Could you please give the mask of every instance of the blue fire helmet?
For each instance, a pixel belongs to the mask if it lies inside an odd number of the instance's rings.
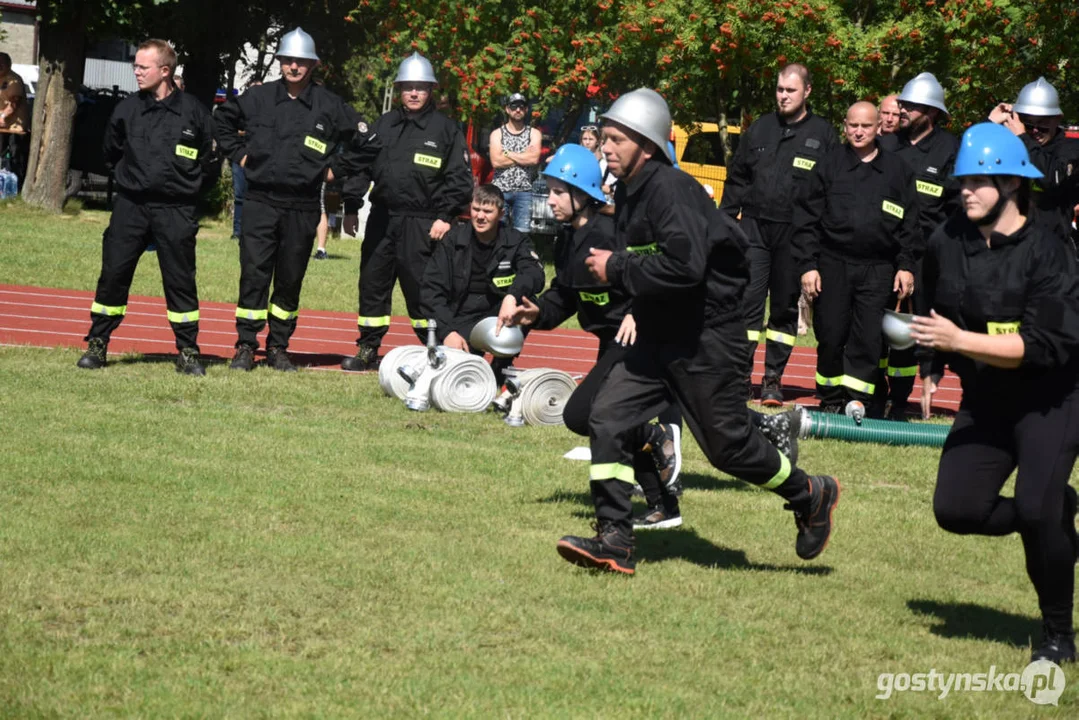
[[[972,125],[963,135],[955,164],[953,176],[958,177],[979,175],[1000,176],[1011,176],[1036,179],[1044,176],[1031,162],[1024,143],[1009,130],[1001,125],[989,122]]]
[[[591,151],[578,144],[565,144],[558,149],[547,164],[542,174],[547,177],[560,180],[570,186],[580,190],[596,200],[606,204],[606,198],[602,191],[602,176],[598,160]]]

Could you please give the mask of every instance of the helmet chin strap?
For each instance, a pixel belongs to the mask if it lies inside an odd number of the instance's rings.
[[[992,179],[993,184],[998,191],[998,199],[991,209],[983,217],[976,221],[976,225],[980,227],[988,227],[994,225],[1000,217],[1003,211],[1005,204],[1009,197],[1003,192],[1001,179],[995,175]]]

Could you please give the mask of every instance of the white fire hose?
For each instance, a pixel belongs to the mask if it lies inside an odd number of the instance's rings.
[[[385,394],[403,400],[408,409],[425,412],[432,404],[438,409],[449,412],[483,412],[498,393],[494,372],[483,359],[466,352],[436,345],[436,323],[431,319],[428,331],[428,343],[427,347],[407,346],[392,349],[384,358],[379,367],[379,384]]]
[[[568,373],[555,369],[539,368],[519,372],[514,374],[507,372],[506,392],[495,401],[495,408],[506,414],[505,423],[512,426],[531,425],[559,425],[563,423],[563,410],[570,396],[577,387],[575,379]]]

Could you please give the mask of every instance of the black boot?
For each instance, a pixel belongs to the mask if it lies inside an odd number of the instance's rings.
[[[241,344],[236,349],[235,355],[229,366],[231,370],[237,370],[250,371],[254,369],[255,365],[254,354],[255,348],[251,346]]]
[[[205,376],[205,370],[199,359],[199,354],[197,349],[193,347],[185,347],[180,351],[175,364],[177,373],[180,373],[195,376]]]
[[[340,364],[343,370],[354,372],[360,372],[378,369],[380,360],[377,347],[364,345],[359,347],[356,355],[351,357],[345,357]]]
[[[297,368],[290,360],[286,349],[282,347],[271,347],[267,349],[267,363],[272,369],[283,372],[296,372]]]
[[[77,367],[84,369],[100,369],[106,365],[107,355],[107,341],[101,338],[90,338],[87,349],[77,362]]]
[[[801,508],[788,503],[785,508],[794,512],[798,534],[796,540],[796,553],[802,560],[811,560],[821,554],[827,545],[833,526],[832,516],[840,495],[840,485],[835,478],[828,476],[811,476],[810,481],[810,500]]]
[[[780,379],[775,376],[765,376],[762,381],[761,386],[761,405],[767,407],[783,407],[784,400],[780,384]]]
[[[1031,663],[1040,660],[1048,660],[1058,665],[1066,663],[1076,662],[1075,632],[1063,633],[1058,633],[1051,631],[1048,625],[1043,624],[1043,639],[1041,645],[1032,652]]]
[[[564,559],[578,566],[633,575],[635,571],[636,561],[634,555],[634,538],[632,532],[627,533],[616,528],[614,524],[598,522],[592,526],[597,534],[593,539],[576,536],[565,536],[557,543],[557,550]]]

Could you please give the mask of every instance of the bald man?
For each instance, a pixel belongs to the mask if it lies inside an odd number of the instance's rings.
[[[879,110],[879,116],[878,135],[888,135],[896,132],[899,128],[901,114],[897,94],[892,94],[883,98],[880,103]]]
[[[814,302],[814,328],[818,343],[816,382],[822,411],[839,412],[852,400],[862,401],[868,409],[879,378],[879,357],[882,344],[881,325],[885,308],[913,294],[915,264],[913,254],[918,226],[918,202],[913,171],[897,156],[882,149],[877,138],[879,115],[873,103],[857,102],[848,109],[844,125],[846,144],[838,146],[824,157],[807,193],[795,199],[793,244],[803,292]]]

